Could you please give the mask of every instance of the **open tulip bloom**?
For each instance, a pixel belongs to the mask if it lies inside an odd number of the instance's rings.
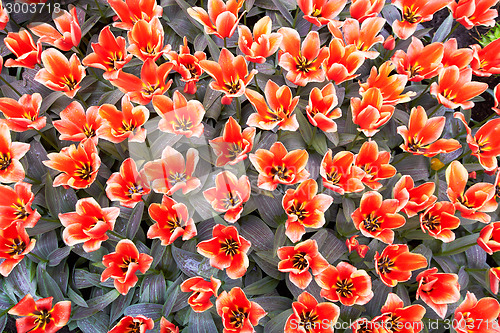
[[[85,333],[254,333],[440,333],[450,330],[459,333],[500,333],[500,97],[500,0],[0,0],[0,332],[16,330],[20,333],[80,332]]]

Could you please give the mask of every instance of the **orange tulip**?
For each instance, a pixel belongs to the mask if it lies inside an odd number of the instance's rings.
[[[113,23],[115,27],[128,30],[132,29],[135,22],[142,19],[149,22],[155,17],[161,17],[163,13],[163,8],[156,4],[156,0],[107,0],[107,1],[116,14],[120,21]]]
[[[68,97],[72,99],[80,88],[80,83],[85,76],[85,69],[81,64],[76,54],[72,55],[69,61],[67,59],[60,51],[51,48],[43,51],[41,57],[44,68],[43,68],[36,73],[34,80],[41,83],[50,89],[57,91],[61,91]]]
[[[407,75],[409,81],[419,82],[424,79],[428,79],[436,76],[441,68],[441,64],[444,52],[444,47],[442,43],[432,43],[424,47],[423,43],[418,38],[412,37],[412,41],[408,48],[407,54],[402,50],[397,50],[391,60],[396,65],[396,69],[399,74]]]
[[[413,333],[417,333],[423,330],[423,326],[422,319],[426,312],[425,308],[418,304],[405,307],[402,299],[396,294],[390,292],[384,305],[381,309],[382,314],[373,319],[376,321],[380,321],[383,328],[387,328],[388,332]]]
[[[154,323],[153,319],[140,315],[136,317],[128,316],[123,317],[108,333],[127,333],[131,331],[131,329],[135,329],[139,332],[145,332],[154,328]]]
[[[472,45],[471,47],[473,51],[473,56],[472,60],[470,64],[474,74],[477,76],[485,76],[489,77],[493,74],[500,74],[500,58],[498,55],[498,50],[500,46],[500,38],[486,45],[484,48],[477,44]]]
[[[31,129],[41,130],[46,124],[46,117],[39,117],[39,110],[42,103],[42,97],[38,92],[31,95],[26,94],[22,95],[18,101],[10,98],[0,98],[0,112],[4,114],[5,119],[0,120],[0,122],[7,124],[11,131],[22,132]]]
[[[416,279],[419,284],[416,295],[417,299],[421,298],[423,302],[433,309],[441,318],[445,318],[447,310],[447,304],[451,304],[457,302],[460,298],[460,286],[458,282],[458,274],[438,273],[438,269],[434,267],[421,272]]]
[[[473,220],[479,221],[483,223],[488,223],[491,221],[491,217],[485,212],[492,212],[496,210],[498,205],[495,199],[495,187],[493,184],[485,183],[477,183],[465,190],[468,179],[468,173],[464,166],[459,161],[453,161],[446,170],[446,180],[448,185],[447,194],[451,202],[454,203],[456,209],[461,212],[462,217]]]
[[[4,229],[0,229],[0,259],[4,259],[0,266],[0,274],[6,278],[20,261],[21,262],[25,255],[34,250],[36,239],[30,239],[22,223],[17,222]]]
[[[394,50],[396,43],[396,41],[393,35],[389,35],[386,39],[383,44],[384,49],[391,51]]]
[[[475,26],[488,26],[493,27],[497,21],[494,19],[498,17],[498,11],[492,7],[496,6],[499,0],[459,0],[456,2],[453,0],[449,6],[455,20],[463,25],[466,29],[471,29]]]
[[[58,215],[59,220],[65,228],[62,235],[65,244],[69,246],[73,246],[77,244],[83,243],[83,248],[85,252],[92,252],[97,250],[101,247],[101,243],[108,239],[106,232],[114,229],[115,222],[120,213],[120,209],[116,207],[103,208],[98,204],[96,200],[91,197],[78,200],[76,204],[76,211]]]
[[[462,113],[458,112],[454,112],[454,117],[460,119],[464,125],[467,132],[467,142],[469,147],[472,151],[472,155],[477,157],[482,167],[487,171],[494,171],[498,167],[497,158],[500,154],[500,143],[496,140],[500,140],[500,118],[490,120],[478,129],[475,135],[473,137],[471,130],[467,124]]]
[[[284,333],[294,333],[298,332],[317,333],[334,333],[334,328],[340,314],[340,310],[338,306],[329,302],[318,303],[315,297],[306,291],[305,291],[297,297],[297,302],[292,302],[292,308],[293,312],[287,319],[284,329]]]
[[[77,189],[87,188],[95,181],[101,163],[95,143],[91,140],[85,140],[77,145],[73,145],[64,148],[58,153],[50,153],[48,156],[49,160],[43,161],[41,162],[46,166],[61,172],[54,180],[53,185],[54,187],[62,185],[71,187]]]
[[[210,140],[209,142],[217,156],[216,165],[219,167],[227,164],[234,165],[242,161],[247,158],[247,154],[252,150],[256,130],[252,127],[248,127],[241,131],[241,127],[233,117],[230,117],[226,123],[223,130],[222,136]]]
[[[306,228],[321,228],[325,223],[324,213],[330,206],[333,202],[333,198],[325,194],[317,194],[318,190],[318,185],[314,179],[308,179],[303,182],[294,190],[289,188],[283,197],[282,204],[285,211],[288,217],[286,223],[286,229],[285,233],[290,240],[294,243],[299,242],[306,231]]]
[[[365,189],[361,180],[366,176],[362,169],[354,165],[353,166],[354,156],[352,152],[345,151],[338,152],[334,157],[331,149],[329,149],[323,158],[320,169],[320,174],[323,180],[323,186],[342,195],[345,193],[359,192]]]
[[[221,285],[221,281],[215,278],[211,277],[209,282],[205,280],[201,277],[198,276],[187,279],[180,285],[181,292],[193,292],[193,294],[189,297],[188,302],[193,310],[194,311],[200,313],[209,309],[214,305],[209,301],[212,295],[217,297],[218,290]]]
[[[496,333],[500,332],[499,324],[497,320],[500,313],[500,304],[495,298],[489,297],[484,297],[478,300],[474,294],[468,291],[464,301],[457,307],[454,314],[453,327],[457,333],[470,333],[489,332]]]
[[[76,7],[69,5],[70,12],[64,11],[66,10],[53,11],[52,18],[56,26],[57,30],[49,24],[37,22],[29,24],[28,27],[36,36],[40,37],[39,42],[46,43],[51,45],[63,51],[69,51],[72,47],[76,47],[79,45],[81,38],[81,30],[78,19]]]
[[[427,267],[427,260],[423,255],[409,252],[408,246],[401,244],[392,244],[394,245],[389,245],[384,249],[380,255],[377,251],[374,258],[375,262],[375,269],[381,280],[384,284],[390,287],[396,286],[398,282],[404,282],[409,280],[412,275],[412,271]]]
[[[396,174],[396,168],[389,164],[391,156],[390,152],[384,152],[386,151],[379,152],[378,146],[376,141],[369,140],[362,145],[358,154],[355,156],[354,165],[362,169],[365,173],[364,178],[362,178],[362,182],[373,190],[381,189],[382,185],[379,180],[390,178]]]
[[[254,68],[249,74],[247,64],[243,56],[240,55],[235,57],[230,51],[225,48],[223,48],[220,54],[218,62],[206,60],[199,61],[201,68],[209,74],[215,81],[210,82],[210,87],[214,90],[223,92],[225,95],[222,99],[222,103],[227,105],[231,103],[233,98],[241,96],[245,93],[246,86],[247,86],[257,72]]]
[[[109,200],[113,201],[117,201],[123,206],[129,208],[134,208],[137,203],[141,201],[144,196],[150,193],[150,188],[143,170],[139,172],[133,159],[127,157],[121,165],[119,172],[113,173],[106,182],[106,194]]]
[[[167,320],[163,317],[161,318],[160,327],[160,333],[179,333],[179,327],[176,326],[172,323]]]
[[[494,110],[499,116],[500,114],[500,84],[499,84],[495,86],[494,91],[494,96],[495,106],[491,109]]]
[[[408,80],[408,76],[399,74],[390,75],[395,68],[395,67],[389,60],[380,66],[378,70],[375,66],[372,69],[366,83],[360,83],[360,94],[362,95],[366,94],[369,89],[375,87],[379,89],[383,97],[383,105],[394,105],[410,101],[412,96],[416,95],[416,93],[411,91],[404,94],[402,94]]]
[[[392,244],[394,240],[394,233],[393,229],[403,226],[406,222],[405,218],[401,215],[397,214],[398,204],[398,200],[392,199],[383,200],[381,193],[370,191],[363,194],[360,204],[360,207],[354,211],[351,215],[354,224],[357,230],[360,230],[363,235],[367,237],[371,237],[379,240],[387,244]]]
[[[500,267],[493,267],[489,269],[488,273],[490,285],[490,289],[493,294],[498,294],[500,283]]]
[[[365,60],[365,57],[363,53],[357,49],[355,45],[345,45],[343,39],[334,37],[329,44],[329,57],[325,60],[324,64],[327,79],[333,81],[338,85],[344,82],[358,77],[361,74],[356,74],[357,70],[362,66]]]
[[[180,92],[176,90],[173,95],[173,100],[166,96],[162,95],[157,95],[153,96],[152,103],[155,110],[158,114],[162,118],[158,124],[158,127],[161,131],[178,135],[183,135],[189,138],[192,136],[199,137],[203,134],[204,128],[202,121],[205,114],[205,110],[201,102],[194,100],[187,100]]]
[[[480,235],[477,240],[478,245],[486,252],[490,255],[492,255],[496,252],[500,251],[500,233],[499,235],[500,227],[500,221],[498,222],[493,222],[487,225],[481,230]]]
[[[148,162],[143,167],[147,178],[151,183],[151,187],[155,192],[165,194],[170,196],[178,190],[182,190],[184,195],[199,187],[201,183],[199,179],[193,176],[194,171],[198,162],[199,157],[197,149],[192,148],[188,149],[185,160],[180,152],[169,146],[163,150],[161,159]]]
[[[25,171],[22,164],[19,160],[27,153],[30,148],[30,144],[19,142],[11,142],[11,136],[8,125],[4,123],[0,123],[0,183],[6,183],[19,182],[25,178]]]
[[[428,208],[424,212],[420,214],[420,225],[423,232],[428,233],[433,237],[447,243],[452,241],[455,239],[455,235],[451,230],[460,227],[460,219],[454,215],[456,210],[452,202],[442,201],[436,203]]]
[[[102,125],[103,121],[99,114],[99,106],[92,106],[85,111],[80,103],[76,101],[74,101],[67,106],[60,114],[61,120],[57,120],[53,121],[53,125],[60,133],[59,140],[76,141],[82,141],[89,138],[93,140],[96,146],[98,142],[98,137],[96,134],[99,129]]]
[[[0,185],[0,212],[2,217],[0,221],[0,230],[5,229],[13,224],[17,223],[26,228],[33,228],[39,220],[41,216],[36,209],[32,209],[32,205],[35,197],[31,189],[33,185],[20,181],[15,184],[14,189],[6,185]]]
[[[358,20],[361,23],[368,18],[372,17],[376,17],[380,13],[384,6],[384,0],[352,0],[349,9],[351,18]]]
[[[422,155],[432,157],[441,153],[449,153],[461,148],[461,144],[457,140],[451,139],[438,139],[442,132],[445,126],[446,120],[445,116],[435,117],[428,119],[427,114],[421,106],[417,106],[411,110],[408,126],[399,126],[396,131],[403,137],[404,143],[399,147],[405,151],[414,155]]]
[[[319,47],[321,45],[318,32],[314,31],[309,32],[303,42],[301,48],[301,43],[299,33],[295,30],[291,28],[281,28],[277,31],[284,36],[280,45],[279,60],[279,65],[287,71],[286,78],[294,84],[301,86],[305,86],[308,82],[323,82],[325,79],[325,72],[323,67],[323,63],[329,55],[328,47]]]
[[[158,67],[152,59],[147,59],[143,64],[141,70],[141,78],[131,74],[123,72],[121,68],[109,78],[111,84],[117,87],[129,96],[131,101],[137,103],[144,105],[148,104],[155,95],[163,95],[170,87],[172,83],[172,79],[167,81],[167,78],[174,65],[173,63],[165,63],[159,66]]]
[[[134,287],[138,281],[136,274],[139,271],[144,274],[149,268],[154,258],[144,253],[139,253],[138,249],[131,240],[125,239],[119,241],[115,248],[115,252],[103,256],[102,263],[106,268],[101,275],[101,283],[111,278],[114,280],[114,286],[122,295],[126,295],[130,289]]]
[[[226,4],[221,0],[208,0],[208,13],[202,7],[192,7],[187,9],[187,13],[197,21],[203,25],[205,33],[210,34],[214,34],[221,39],[230,38],[236,30],[239,21],[242,16],[238,17],[238,12],[242,7],[245,0],[228,0]]]
[[[267,314],[261,306],[255,302],[248,300],[242,289],[238,287],[234,287],[229,292],[223,291],[218,297],[216,302],[217,314],[222,317],[222,323],[224,327],[223,333],[241,333],[254,332],[254,326],[257,326],[261,318],[265,317]]]
[[[306,108],[306,113],[309,120],[312,125],[317,127],[326,132],[337,132],[337,124],[332,120],[341,117],[342,113],[340,108],[333,108],[338,105],[338,101],[334,85],[330,82],[320,90],[319,88],[315,87],[311,90],[309,97],[309,102]]]
[[[298,0],[297,3],[299,7],[305,15],[303,16],[305,20],[319,27],[327,24],[336,17],[338,16],[345,6],[348,0],[342,0],[338,1],[334,0]]]
[[[115,38],[108,25],[99,32],[98,43],[92,43],[91,46],[94,52],[88,55],[82,60],[82,64],[89,67],[99,68],[105,71],[103,77],[108,80],[111,78],[114,72],[122,68],[131,60],[133,56],[127,53],[125,38],[120,36]]]
[[[390,333],[384,328],[386,327],[382,324],[384,323],[376,322],[375,320],[376,318],[370,321],[365,318],[361,318],[352,323],[351,327],[352,333]]]
[[[182,240],[186,241],[196,236],[197,232],[193,219],[189,217],[189,213],[186,205],[177,202],[164,194],[161,204],[151,204],[148,209],[149,216],[155,223],[151,225],[147,233],[147,239],[160,239],[163,246],[171,245],[177,238],[182,237]]]
[[[289,273],[289,279],[294,285],[301,289],[305,289],[312,281],[312,276],[316,276],[328,268],[329,264],[318,251],[318,246],[316,240],[309,239],[294,246],[287,246],[281,247],[277,250],[277,254],[280,260],[281,260],[278,265],[278,270],[282,272]],[[308,271],[311,269],[313,275]]]
[[[365,270],[360,270],[346,262],[340,262],[336,267],[331,265],[319,274],[315,276],[315,280],[321,288],[321,296],[326,299],[333,302],[340,301],[341,304],[349,306],[358,305],[363,305],[367,303],[373,298],[374,294],[372,290],[372,286],[371,279]]]
[[[9,21],[9,17],[7,9],[3,7],[3,5],[0,1],[0,30],[4,30],[6,26]]]
[[[392,27],[395,34],[400,38],[405,40],[415,32],[419,23],[426,22],[432,20],[434,13],[451,4],[454,0],[392,0],[392,4],[402,11],[402,21],[395,20]]]
[[[215,186],[204,191],[203,194],[206,200],[211,204],[213,209],[218,212],[225,213],[224,218],[227,222],[232,223],[236,222],[238,220],[243,209],[243,204],[249,200],[250,196],[250,183],[248,177],[244,175],[238,179],[234,174],[229,171],[221,171],[215,178]]]
[[[171,48],[169,45],[164,46],[164,30],[157,16],[155,17],[149,22],[142,19],[134,23],[133,28],[129,31],[127,35],[129,43],[128,51],[143,61],[150,59],[156,60],[163,55],[169,52]]]
[[[265,89],[265,98],[260,94],[248,88],[244,94],[257,111],[257,113],[252,113],[247,120],[247,125],[257,127],[264,130],[272,130],[277,126],[282,130],[296,131],[299,126],[296,116],[293,112],[299,101],[299,96],[292,98],[292,94],[290,88],[285,85],[279,87],[273,80],[268,80]],[[266,99],[268,103],[266,105]]]
[[[359,242],[356,238],[360,235],[355,235],[350,238],[346,240],[346,245],[348,248],[350,254],[354,249],[362,259],[363,258],[364,258],[369,249],[368,245],[359,244]]]
[[[202,60],[206,60],[206,54],[200,51],[196,51],[193,55],[190,54],[190,50],[187,44],[187,38],[184,36],[183,41],[184,44],[180,46],[179,53],[173,51],[167,52],[167,57],[174,65],[173,70],[181,75],[181,81],[185,82],[184,93],[191,94],[195,94],[197,90],[196,85],[203,71],[199,63]]]
[[[377,133],[380,127],[386,124],[391,118],[395,109],[393,105],[384,105],[383,96],[379,88],[372,87],[365,91],[361,99],[357,97],[351,98],[352,122],[360,127],[357,130],[364,133],[367,137],[371,137]]]
[[[127,139],[131,142],[144,142],[146,135],[146,129],[142,127],[149,118],[149,110],[143,106],[133,106],[129,99],[128,95],[124,95],[121,100],[122,111],[118,110],[115,105],[109,104],[104,104],[99,107],[99,114],[104,121],[104,123],[96,131],[97,136],[114,143],[119,143]]]
[[[258,186],[263,189],[270,191],[274,191],[279,184],[290,185],[301,182],[307,179],[310,174],[305,168],[309,156],[306,150],[297,149],[289,152],[281,142],[277,141],[271,146],[270,150],[258,149],[254,154],[250,154],[249,158],[253,165],[259,173],[258,180]]]
[[[258,63],[264,63],[266,59],[275,53],[278,49],[283,37],[280,33],[271,33],[272,29],[272,21],[269,16],[265,16],[255,23],[253,30],[253,37],[249,28],[243,25],[238,26],[239,39],[238,40],[238,45],[243,54],[244,54],[247,61]]]
[[[444,52],[442,62],[443,67],[447,67],[455,65],[461,70],[467,67],[471,63],[473,55],[473,51],[469,48],[462,48],[458,49],[457,39],[451,38],[443,43],[444,48]]]
[[[7,59],[5,63],[5,67],[24,67],[33,69],[36,65],[41,63],[42,44],[40,40],[35,44],[31,35],[25,28],[21,28],[18,33],[11,32],[10,31],[4,41],[5,46],[17,57],[14,59]]]
[[[439,83],[433,82],[430,88],[430,93],[437,98],[438,102],[446,107],[453,109],[460,107],[464,109],[471,109],[475,104],[469,100],[483,93],[488,87],[487,83],[471,81],[472,77],[472,68],[467,68],[460,71],[457,66],[450,66],[442,69],[439,75]]]
[[[408,175],[403,175],[393,188],[393,197],[399,201],[398,211],[402,210],[406,213],[408,217],[412,217],[418,214],[418,212],[425,210],[435,203],[437,201],[437,197],[433,195],[435,188],[435,182],[427,182],[419,186],[415,187],[412,177]]]
[[[246,273],[249,263],[247,253],[251,246],[251,242],[240,236],[235,226],[228,226],[228,227],[218,224],[214,226],[212,233],[212,239],[200,242],[197,246],[197,251],[202,255],[210,259],[210,264],[211,266],[221,270],[226,269],[226,273],[230,279],[237,279],[242,277]]]

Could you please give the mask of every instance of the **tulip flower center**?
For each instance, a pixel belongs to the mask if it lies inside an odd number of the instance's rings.
[[[363,322],[363,323],[358,324],[358,327],[357,332],[360,333],[372,333],[374,329],[370,328],[374,325],[372,323],[368,324],[367,322]]]
[[[294,215],[297,216],[298,220],[304,220],[308,215],[308,213],[306,209],[305,210],[306,202],[300,202],[296,200],[294,200],[294,202],[292,206],[290,207],[288,212],[290,215]]]
[[[144,49],[143,50],[144,52],[148,54],[153,55],[156,53],[155,48],[154,46],[149,43],[148,43]]]
[[[371,179],[375,175],[376,175],[378,167],[373,167],[369,164],[365,164],[363,167],[364,172],[365,171],[367,178]]]
[[[196,77],[198,75],[197,70],[197,69],[194,63],[189,63],[185,65],[186,68],[189,72],[191,76],[192,77]]]
[[[171,232],[172,232],[177,228],[181,227],[179,219],[179,217],[176,212],[169,220],[168,218],[167,225]]]
[[[31,115],[31,114],[27,112],[28,113],[25,113],[22,117],[26,119],[28,119],[32,121],[35,121],[36,117],[36,114]]]
[[[489,142],[487,138],[482,138],[481,136],[478,141],[477,139],[478,151],[478,153],[484,153],[491,150],[491,145],[490,147]]]
[[[142,193],[143,191],[143,187],[141,185],[133,184],[132,185],[128,187],[127,195],[128,197],[132,197],[133,194]]]
[[[306,257],[306,253],[302,252],[297,252],[292,258],[292,265],[295,269],[296,268],[301,271],[307,268],[308,268],[309,264],[307,259]]]
[[[232,191],[229,190],[226,194],[226,196],[222,201],[225,209],[230,209],[230,208],[238,206],[241,202],[241,199],[237,196],[233,195]]]
[[[495,194],[497,198],[500,198],[500,184],[498,185],[496,185],[495,190],[496,188]]]
[[[122,122],[122,128],[119,130],[124,133],[125,132],[131,132],[135,130],[136,126],[133,122],[132,120],[128,122],[127,123],[124,119]]]
[[[96,134],[95,130],[91,127],[93,126],[86,123],[83,127],[83,132],[87,138],[89,138],[95,136]]]
[[[409,69],[410,73],[410,78],[414,77],[418,75],[422,69],[423,68],[419,65],[413,65],[412,67],[411,65]]]
[[[235,309],[237,310],[231,310],[231,314],[229,315],[230,323],[233,327],[238,328],[242,327],[247,316],[245,309],[239,308]]]
[[[378,261],[378,269],[381,274],[386,274],[390,272],[391,272],[392,268],[394,265],[394,261],[392,261],[387,255],[386,257],[380,258]]]
[[[292,170],[288,170],[286,166],[284,165],[280,165],[278,166],[273,166],[273,168],[271,170],[271,174],[273,177],[276,176],[280,179],[285,181],[289,179],[292,172]]]
[[[4,170],[8,168],[12,162],[11,155],[10,157],[10,152],[6,152],[8,153],[0,153],[0,170]]]
[[[128,333],[138,333],[140,332],[141,324],[140,322],[135,321],[131,323],[128,328],[130,328],[129,329]]]
[[[137,258],[125,257],[121,260],[123,260],[123,264],[118,266],[122,269],[123,272],[127,272],[128,268],[131,263],[138,263]]]
[[[175,172],[176,173],[171,173],[171,174],[168,178],[171,185],[175,185],[177,183],[181,182],[185,182],[187,179],[187,177],[185,173]]]
[[[389,313],[389,319],[387,323],[386,322],[387,328],[387,329],[393,332],[395,332],[399,331],[398,327],[400,327],[399,321],[401,317],[395,315],[391,313],[390,315]]]
[[[14,212],[14,216],[15,214],[18,220],[19,219],[23,220],[30,215],[27,213],[24,202],[18,200],[19,204],[13,204],[12,206],[16,211]]]
[[[222,243],[221,244],[221,248],[224,253],[229,256],[233,256],[239,253],[239,243],[236,241],[230,238],[228,238]]]
[[[13,239],[13,243],[7,246],[11,249],[7,252],[7,253],[11,255],[19,255],[25,251],[26,247],[27,247],[25,242],[22,239],[18,238],[17,239]]]
[[[145,94],[150,95],[154,94],[155,91],[160,88],[159,84],[153,86],[150,84],[143,84],[143,89],[142,89]]]
[[[406,5],[403,9],[403,21],[406,21],[412,24],[419,23],[422,17],[418,13],[418,8],[413,8],[413,5],[409,7],[407,6]]]
[[[333,184],[335,184],[334,185],[339,183],[341,176],[337,171],[336,169],[332,169],[327,175],[327,180]]]
[[[71,74],[68,76],[64,76],[62,79],[64,83],[68,88],[70,91],[75,89],[78,83]]]
[[[43,329],[49,323],[51,319],[51,315],[49,311],[45,310],[42,310],[38,312],[40,313],[35,315],[36,317],[34,320],[36,327],[32,330],[36,330],[41,325]]]
[[[367,231],[372,232],[376,231],[380,229],[381,222],[379,220],[380,217],[379,216],[375,216],[374,213],[370,213],[370,214],[366,216],[362,223],[364,227]]]
[[[337,289],[337,293],[339,293],[342,297],[346,298],[348,297],[352,297],[353,293],[352,290],[354,286],[351,280],[350,279],[346,279],[344,280],[338,280],[336,284]]]
[[[421,143],[422,139],[421,139],[418,141],[416,141],[416,136],[414,137],[410,137],[409,139],[408,146],[408,150],[412,152],[419,152],[420,148],[422,148],[422,144]]]
[[[241,86],[240,80],[238,79],[234,80],[236,81],[231,80],[230,82],[226,82],[225,85],[226,90],[231,94],[235,94],[236,93],[240,90]]]
[[[453,90],[449,89],[444,89],[443,94],[442,92],[443,97],[451,101],[455,100],[457,96],[456,95]]]
[[[303,327],[307,332],[308,332],[316,328],[316,322],[320,321],[319,320],[319,316],[313,311],[308,312],[304,311],[298,316],[300,317],[300,321],[299,326]]]
[[[231,143],[230,145],[229,143],[227,157],[231,159],[233,159],[239,156],[243,150],[239,143]]]
[[[83,180],[87,180],[90,179],[93,169],[90,162],[84,162],[86,163],[81,163],[81,165],[76,167],[75,175]]]
[[[439,217],[435,215],[430,215],[428,214],[423,218],[422,223],[427,229],[433,231],[439,228],[440,222]]]
[[[457,200],[464,206],[467,208],[473,208],[476,206],[473,204],[469,203],[467,198],[462,195],[460,195]]]
[[[316,8],[312,11],[311,16],[315,17],[319,17],[321,14],[321,8]]]
[[[106,62],[104,62],[110,66],[109,70],[117,70],[116,63],[117,61],[121,61],[123,60],[123,56],[121,52],[115,52],[111,53],[110,57],[108,57],[108,61]]]
[[[193,123],[191,119],[189,118],[186,119],[184,115],[180,119],[179,116],[176,116],[176,123],[174,126],[175,130],[180,131],[187,131],[191,129],[193,125]]]
[[[311,70],[312,70],[312,61],[309,61],[308,59],[303,56],[299,54],[299,55],[296,59],[295,57],[296,64],[296,68],[297,70],[302,72],[307,73]]]

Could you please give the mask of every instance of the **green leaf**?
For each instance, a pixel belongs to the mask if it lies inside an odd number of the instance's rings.
[[[142,315],[151,318],[155,321],[159,320],[162,315],[162,310],[163,306],[161,304],[145,303],[138,303],[140,304],[135,304],[128,307],[124,310],[124,315],[130,316],[134,316]]]
[[[78,199],[75,192],[72,188],[65,189],[61,186],[53,187],[53,182],[49,172],[46,176],[45,195],[46,203],[50,213],[53,218],[58,218],[58,214],[63,213],[70,212],[75,210],[76,203]]]
[[[154,275],[147,275],[142,282],[140,288],[140,303],[155,303],[162,304],[165,302],[166,294],[166,282],[164,276],[161,274]]]
[[[439,256],[448,256],[464,252],[469,248],[477,244],[477,240],[479,233],[469,235],[459,238],[452,242],[448,243],[443,243],[441,248],[441,252],[434,255]]]
[[[263,278],[263,279],[253,283],[243,289],[245,293],[246,294],[250,296],[256,295],[260,295],[273,292],[278,284],[279,280],[274,279],[268,276],[268,277]]]
[[[302,137],[306,143],[310,143],[312,139],[313,135],[313,130],[316,130],[309,122],[307,118],[306,118],[301,110],[303,109],[299,107],[300,108],[297,108],[295,113],[297,117],[297,120],[299,124],[299,131],[302,136]]]
[[[189,316],[189,323],[188,332],[195,333],[212,333],[218,331],[211,314],[210,315],[210,311],[206,311],[201,313],[197,313],[192,310]]]
[[[189,252],[176,247],[172,245],[171,248],[173,257],[179,269],[185,274],[191,277],[199,275],[209,278],[217,273],[217,269],[211,267],[208,259],[196,253]]]
[[[289,309],[279,314],[272,319],[268,322],[266,324],[264,328],[264,332],[269,333],[281,333],[284,331],[284,327],[289,316],[293,313],[293,309]]]
[[[140,201],[136,205],[133,209],[127,224],[126,235],[127,233],[127,238],[131,239],[135,239],[134,238],[140,226],[141,221],[144,210],[144,202]]]
[[[39,264],[37,268],[37,277],[38,293],[43,297],[54,297],[55,302],[63,301],[64,297],[60,288],[51,276],[45,270],[43,264]]]
[[[439,27],[436,31],[433,37],[432,42],[432,43],[439,42],[445,42],[445,39],[451,31],[454,20],[451,11],[450,13],[446,19],[441,23]]]
[[[108,331],[108,327],[107,323],[109,322],[109,316],[102,312],[100,312],[93,315],[95,316],[87,317],[77,321],[77,326],[81,329],[83,333],[100,333]]]
[[[76,306],[73,312],[72,319],[75,320],[82,319],[93,315],[100,311],[101,311],[114,301],[121,294],[115,289],[114,289],[103,295],[93,298],[87,301],[88,307],[89,308],[85,308]],[[133,292],[133,290],[130,291]]]
[[[259,251],[271,250],[273,246],[274,235],[270,228],[259,218],[253,215],[243,216],[239,221],[240,225],[240,234],[252,243],[252,249]]]
[[[72,302],[79,306],[87,308],[88,306],[88,305],[83,297],[72,289],[73,288],[68,287],[67,295]]]

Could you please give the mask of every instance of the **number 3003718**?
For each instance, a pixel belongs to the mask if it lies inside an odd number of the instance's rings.
[[[58,3],[29,3],[11,2],[7,2],[3,4],[5,9],[8,13],[24,13],[22,14],[31,13],[41,13],[44,9],[51,13],[59,13],[61,10],[61,5]]]

